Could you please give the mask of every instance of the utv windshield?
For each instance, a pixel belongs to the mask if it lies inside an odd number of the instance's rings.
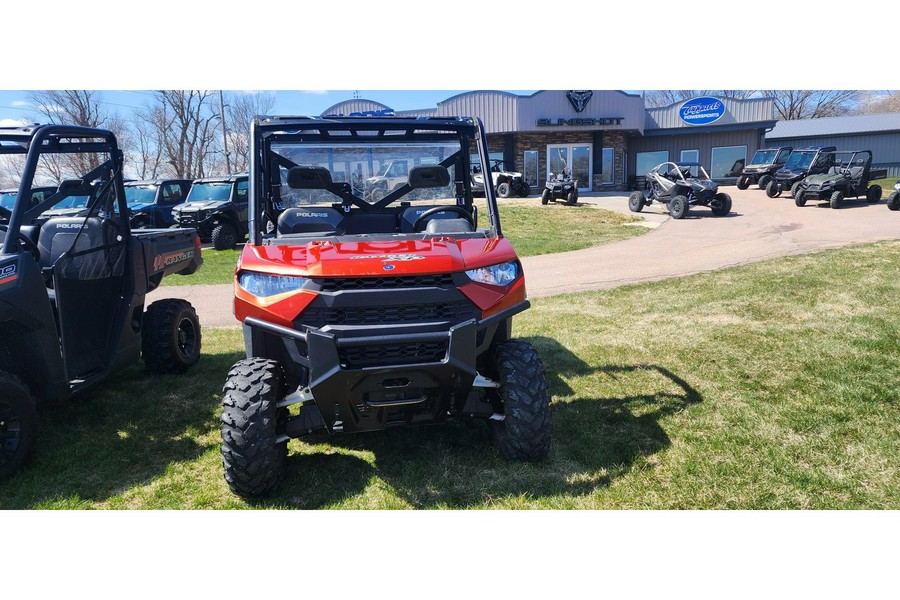
[[[142,185],[138,186],[125,186],[125,191],[126,201],[128,205],[148,204],[153,204],[157,192],[158,186],[154,185]]]
[[[390,202],[398,201],[411,202],[440,199],[452,199],[455,203],[455,164],[460,152],[459,143],[436,142],[346,143],[312,144],[273,143],[270,150],[290,162],[280,165],[281,188],[281,202],[284,208],[315,204],[331,204],[342,200],[336,191],[321,189],[292,189],[287,184],[289,165],[327,168],[333,184],[349,183],[352,194],[367,203],[374,204],[391,195]],[[408,187],[410,170],[416,167],[442,165],[448,168],[450,176],[448,186],[436,188],[412,188]]]
[[[193,184],[186,199],[186,202],[212,201],[225,201],[229,200],[232,186],[232,182],[209,182],[205,183],[197,183]]]
[[[59,209],[82,208],[86,207],[91,196],[69,196],[52,206],[52,209]]]
[[[0,195],[0,207],[1,207],[10,211],[14,210],[15,201],[17,196],[17,192],[2,192]]]
[[[802,170],[806,169],[811,165],[813,160],[816,155],[816,151],[795,151],[790,156],[784,166],[785,169],[794,170]]]
[[[750,164],[759,164],[763,165],[768,164],[774,164],[778,149],[772,149],[770,150],[757,150],[752,159]]]

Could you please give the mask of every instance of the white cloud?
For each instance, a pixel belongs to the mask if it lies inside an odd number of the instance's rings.
[[[40,111],[45,113],[49,112],[60,113],[64,112],[64,108],[58,105],[52,105],[42,104],[35,107]]]
[[[25,107],[29,108],[33,106],[33,104],[29,102],[21,100],[14,100],[9,104],[13,107]]]
[[[18,127],[32,124],[32,122],[28,120],[24,119],[10,119],[0,119],[0,127]]]
[[[324,95],[328,94],[329,90],[302,90],[301,94],[302,93],[304,94],[317,95]]]

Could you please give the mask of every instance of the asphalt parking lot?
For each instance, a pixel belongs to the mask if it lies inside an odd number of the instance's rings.
[[[742,191],[733,186],[721,188],[733,197],[732,214],[716,218],[708,208],[695,208],[682,220],[670,220],[664,206],[656,204],[644,208],[641,214],[652,231],[629,240],[571,252],[522,258],[527,281],[528,296],[535,298],[570,292],[596,290],[705,272],[773,258],[806,253],[821,249],[900,238],[900,214],[888,210],[884,201],[870,205],[864,201],[847,203],[836,211],[824,203],[811,202],[800,209],[789,197],[771,198],[754,186]],[[230,284],[219,285],[162,287],[153,295],[157,298],[180,297],[190,301],[196,308],[204,327],[238,326],[232,314],[232,288]],[[542,210],[583,210],[594,206],[628,213],[626,191],[582,194],[577,208],[556,203],[541,207],[537,195],[530,199]]]

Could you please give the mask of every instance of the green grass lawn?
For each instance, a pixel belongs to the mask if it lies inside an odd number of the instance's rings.
[[[520,257],[575,250],[626,239],[639,235],[647,231],[644,227],[627,226],[626,224],[640,221],[641,217],[634,217],[603,209],[592,208],[584,205],[575,206],[553,205],[542,206],[537,198],[532,205],[503,205],[500,209],[503,234],[510,239]],[[212,249],[203,249],[204,263],[200,270],[189,276],[175,276],[163,278],[162,285],[199,285],[231,282],[240,250],[217,251]],[[487,215],[483,205],[478,208],[481,215]]]
[[[236,328],[204,331],[204,354],[194,371],[181,376],[149,377],[139,366],[70,403],[43,411],[36,455],[28,469],[0,485],[0,509],[31,508],[264,508],[353,509],[434,508],[595,509],[899,509],[900,498],[900,241],[780,259],[713,273],[596,292],[537,299],[532,309],[517,317],[513,332],[537,345],[547,369],[553,401],[554,441],[549,459],[539,464],[507,463],[493,450],[485,423],[466,421],[441,426],[290,441],[287,480],[272,497],[250,504],[230,494],[222,477],[218,427],[220,393],[227,369],[242,356],[241,332]]]

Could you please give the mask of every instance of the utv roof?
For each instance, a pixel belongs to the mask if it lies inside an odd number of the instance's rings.
[[[796,148],[795,147],[794,152],[813,151],[833,151],[837,148],[833,146],[806,146],[808,147]]]
[[[248,173],[238,173],[224,176],[200,178],[201,179],[196,179],[191,183],[203,183],[226,182],[234,182],[239,180],[248,178]]]
[[[124,183],[125,186],[152,185],[162,185],[168,182],[185,182],[190,183],[194,180],[179,178],[156,178],[158,179],[144,180],[129,180]]]
[[[302,134],[324,139],[332,139],[349,137],[378,138],[416,137],[422,135],[457,134],[461,132],[474,135],[476,121],[470,117],[408,117],[386,116],[332,117],[291,116],[273,116],[263,115],[257,117],[258,126],[263,130],[263,135],[282,135]]]
[[[41,140],[43,153],[65,153],[108,152],[114,147],[115,141],[114,135],[108,130],[77,126],[52,124],[40,125],[35,125],[15,127],[0,127],[0,154],[26,154],[32,142],[37,138]]]

